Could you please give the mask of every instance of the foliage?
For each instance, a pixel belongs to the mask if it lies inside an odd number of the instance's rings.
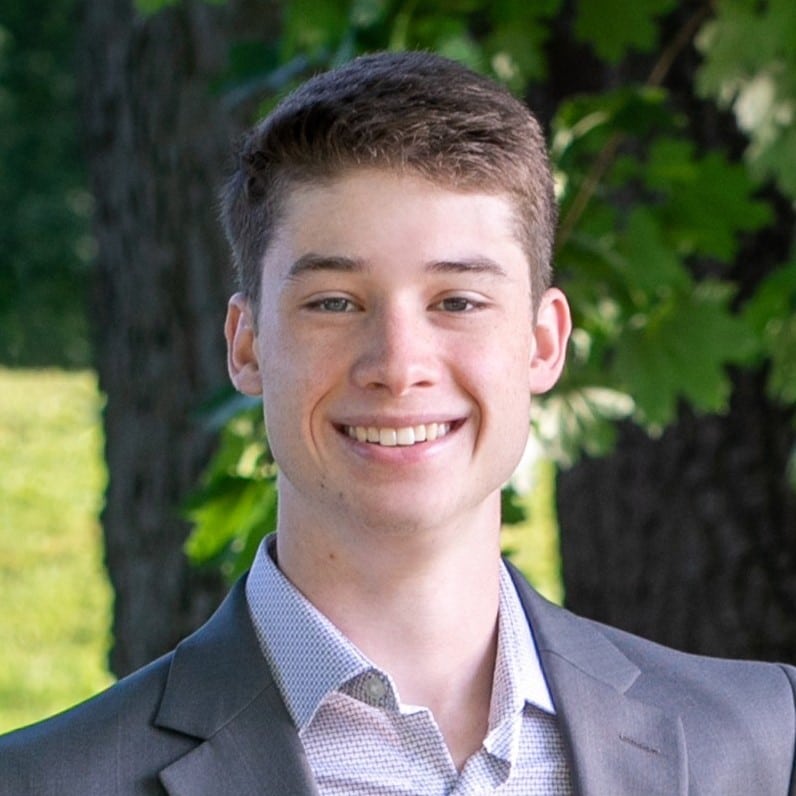
[[[226,578],[232,581],[247,569],[262,537],[276,528],[276,471],[267,443],[261,406],[255,401],[232,395],[224,400],[208,416],[208,422],[220,431],[219,447],[200,489],[185,506],[196,527],[186,544],[186,552],[193,561],[219,567]]]
[[[181,4],[183,0],[134,0],[134,5],[139,12],[144,15],[150,15],[155,14],[167,8],[177,6]],[[224,5],[228,0],[201,0],[208,5]]]
[[[705,56],[705,61],[697,77],[697,86],[704,95],[733,110],[739,126],[748,136],[749,142],[745,152],[745,159],[753,176],[759,181],[772,179],[788,197],[796,197],[796,52],[796,5],[790,0],[771,0],[761,3],[754,0],[723,0],[717,7],[715,18],[706,23],[696,40]]]
[[[0,20],[0,128],[4,139],[0,154],[0,361],[8,364],[86,366],[89,360],[88,331],[84,304],[89,277],[89,264],[93,249],[88,220],[91,207],[76,131],[77,113],[72,63],[76,30],[76,0],[32,0],[23,4],[5,3]]]
[[[636,0],[632,5],[621,0],[603,0],[599,2],[590,2],[582,0],[578,4],[574,29],[576,36],[591,44],[598,55],[608,63],[618,63],[630,48],[645,51],[653,50],[658,41],[658,31],[657,18],[669,11],[676,5],[675,0]]]
[[[499,79],[522,96],[543,95],[562,28],[583,49],[593,70],[634,79],[606,79],[601,90],[562,93],[548,130],[562,211],[556,272],[571,301],[576,325],[567,375],[553,396],[535,403],[537,433],[561,463],[570,463],[584,450],[596,456],[610,449],[616,419],[631,418],[654,434],[675,420],[683,401],[702,412],[724,412],[732,393],[727,367],[768,366],[770,395],[788,403],[796,397],[796,323],[792,318],[796,297],[795,266],[783,264],[766,278],[749,278],[754,294],[741,296],[736,274],[756,264],[739,262],[740,245],[776,220],[771,197],[792,203],[796,195],[796,132],[792,123],[796,93],[793,47],[796,7],[788,0],[721,0],[712,6],[683,9],[672,0],[646,0],[630,5],[613,0],[577,3],[467,0],[286,0],[278,54],[271,51],[281,68],[245,76],[251,85],[269,86],[261,110],[292,85],[307,65],[332,66],[370,49],[426,48],[454,57]],[[273,521],[273,466],[264,447],[252,453],[252,439],[264,433],[248,413],[230,422],[204,492],[192,510],[200,523],[189,548],[197,558],[221,558],[239,568],[241,551],[251,549],[255,524]],[[666,84],[667,75],[684,51],[695,44],[704,57],[689,89],[733,112],[749,141],[742,161],[717,146],[704,147]],[[258,507],[255,519],[211,539],[210,525],[230,512],[233,494],[237,505]]]
[[[0,538],[0,591],[3,609],[0,615],[0,647],[3,661],[0,670],[0,733],[40,719],[92,695],[112,681],[106,667],[112,595],[102,564],[102,543],[97,518],[105,477],[102,461],[102,442],[99,422],[100,400],[95,377],[87,372],[0,370]]]

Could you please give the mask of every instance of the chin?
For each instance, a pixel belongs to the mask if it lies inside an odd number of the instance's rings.
[[[363,506],[357,514],[357,523],[371,533],[398,538],[432,534],[445,527],[459,527],[473,520],[473,514],[481,514],[484,508],[491,514],[485,503],[477,506],[455,508],[448,503],[436,499],[420,504],[416,498],[409,497],[405,500],[385,505],[384,501],[368,501],[369,505]]]

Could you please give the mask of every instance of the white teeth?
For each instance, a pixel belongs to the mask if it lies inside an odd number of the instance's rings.
[[[414,427],[407,427],[405,428],[401,428],[396,430],[397,444],[403,446],[409,446],[414,444],[415,440]]]
[[[450,423],[429,423],[412,426],[396,428],[382,427],[347,426],[345,430],[348,436],[360,442],[375,443],[385,447],[408,446],[427,441],[432,441],[442,438],[450,431]]]
[[[379,444],[383,446],[397,446],[397,433],[395,429],[383,428],[379,430]]]

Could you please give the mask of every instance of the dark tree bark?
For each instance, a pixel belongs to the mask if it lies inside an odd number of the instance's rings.
[[[623,426],[616,451],[605,459],[584,461],[558,478],[558,498],[566,602],[575,611],[681,649],[713,655],[794,661],[796,654],[796,497],[786,478],[787,462],[794,440],[792,429],[793,413],[773,406],[764,398],[760,373],[739,375],[731,411],[726,417],[711,416],[698,419],[684,409],[680,422],[654,441],[633,425]]]
[[[93,306],[97,369],[106,400],[104,421],[109,478],[103,520],[107,564],[115,594],[111,669],[121,676],[171,647],[210,614],[224,590],[219,576],[191,569],[181,549],[189,528],[180,509],[212,452],[214,438],[197,419],[197,407],[226,383],[222,326],[226,300],[232,287],[227,249],[217,218],[216,195],[237,123],[223,107],[213,84],[225,66],[230,32],[241,12],[241,3],[217,7],[200,2],[187,2],[145,19],[133,11],[131,0],[87,0],[84,8],[82,82],[86,150],[96,204],[97,283]]]

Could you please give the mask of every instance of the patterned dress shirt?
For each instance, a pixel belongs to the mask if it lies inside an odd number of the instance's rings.
[[[501,569],[497,653],[487,733],[481,747],[458,772],[431,712],[427,708],[403,704],[390,676],[376,667],[283,576],[267,550],[273,546],[273,537],[262,544],[247,580],[247,601],[258,639],[306,751],[308,761],[322,794],[333,796],[432,796],[496,794],[503,796],[554,796],[572,793],[569,771],[553,705],[528,623],[507,571]]]

